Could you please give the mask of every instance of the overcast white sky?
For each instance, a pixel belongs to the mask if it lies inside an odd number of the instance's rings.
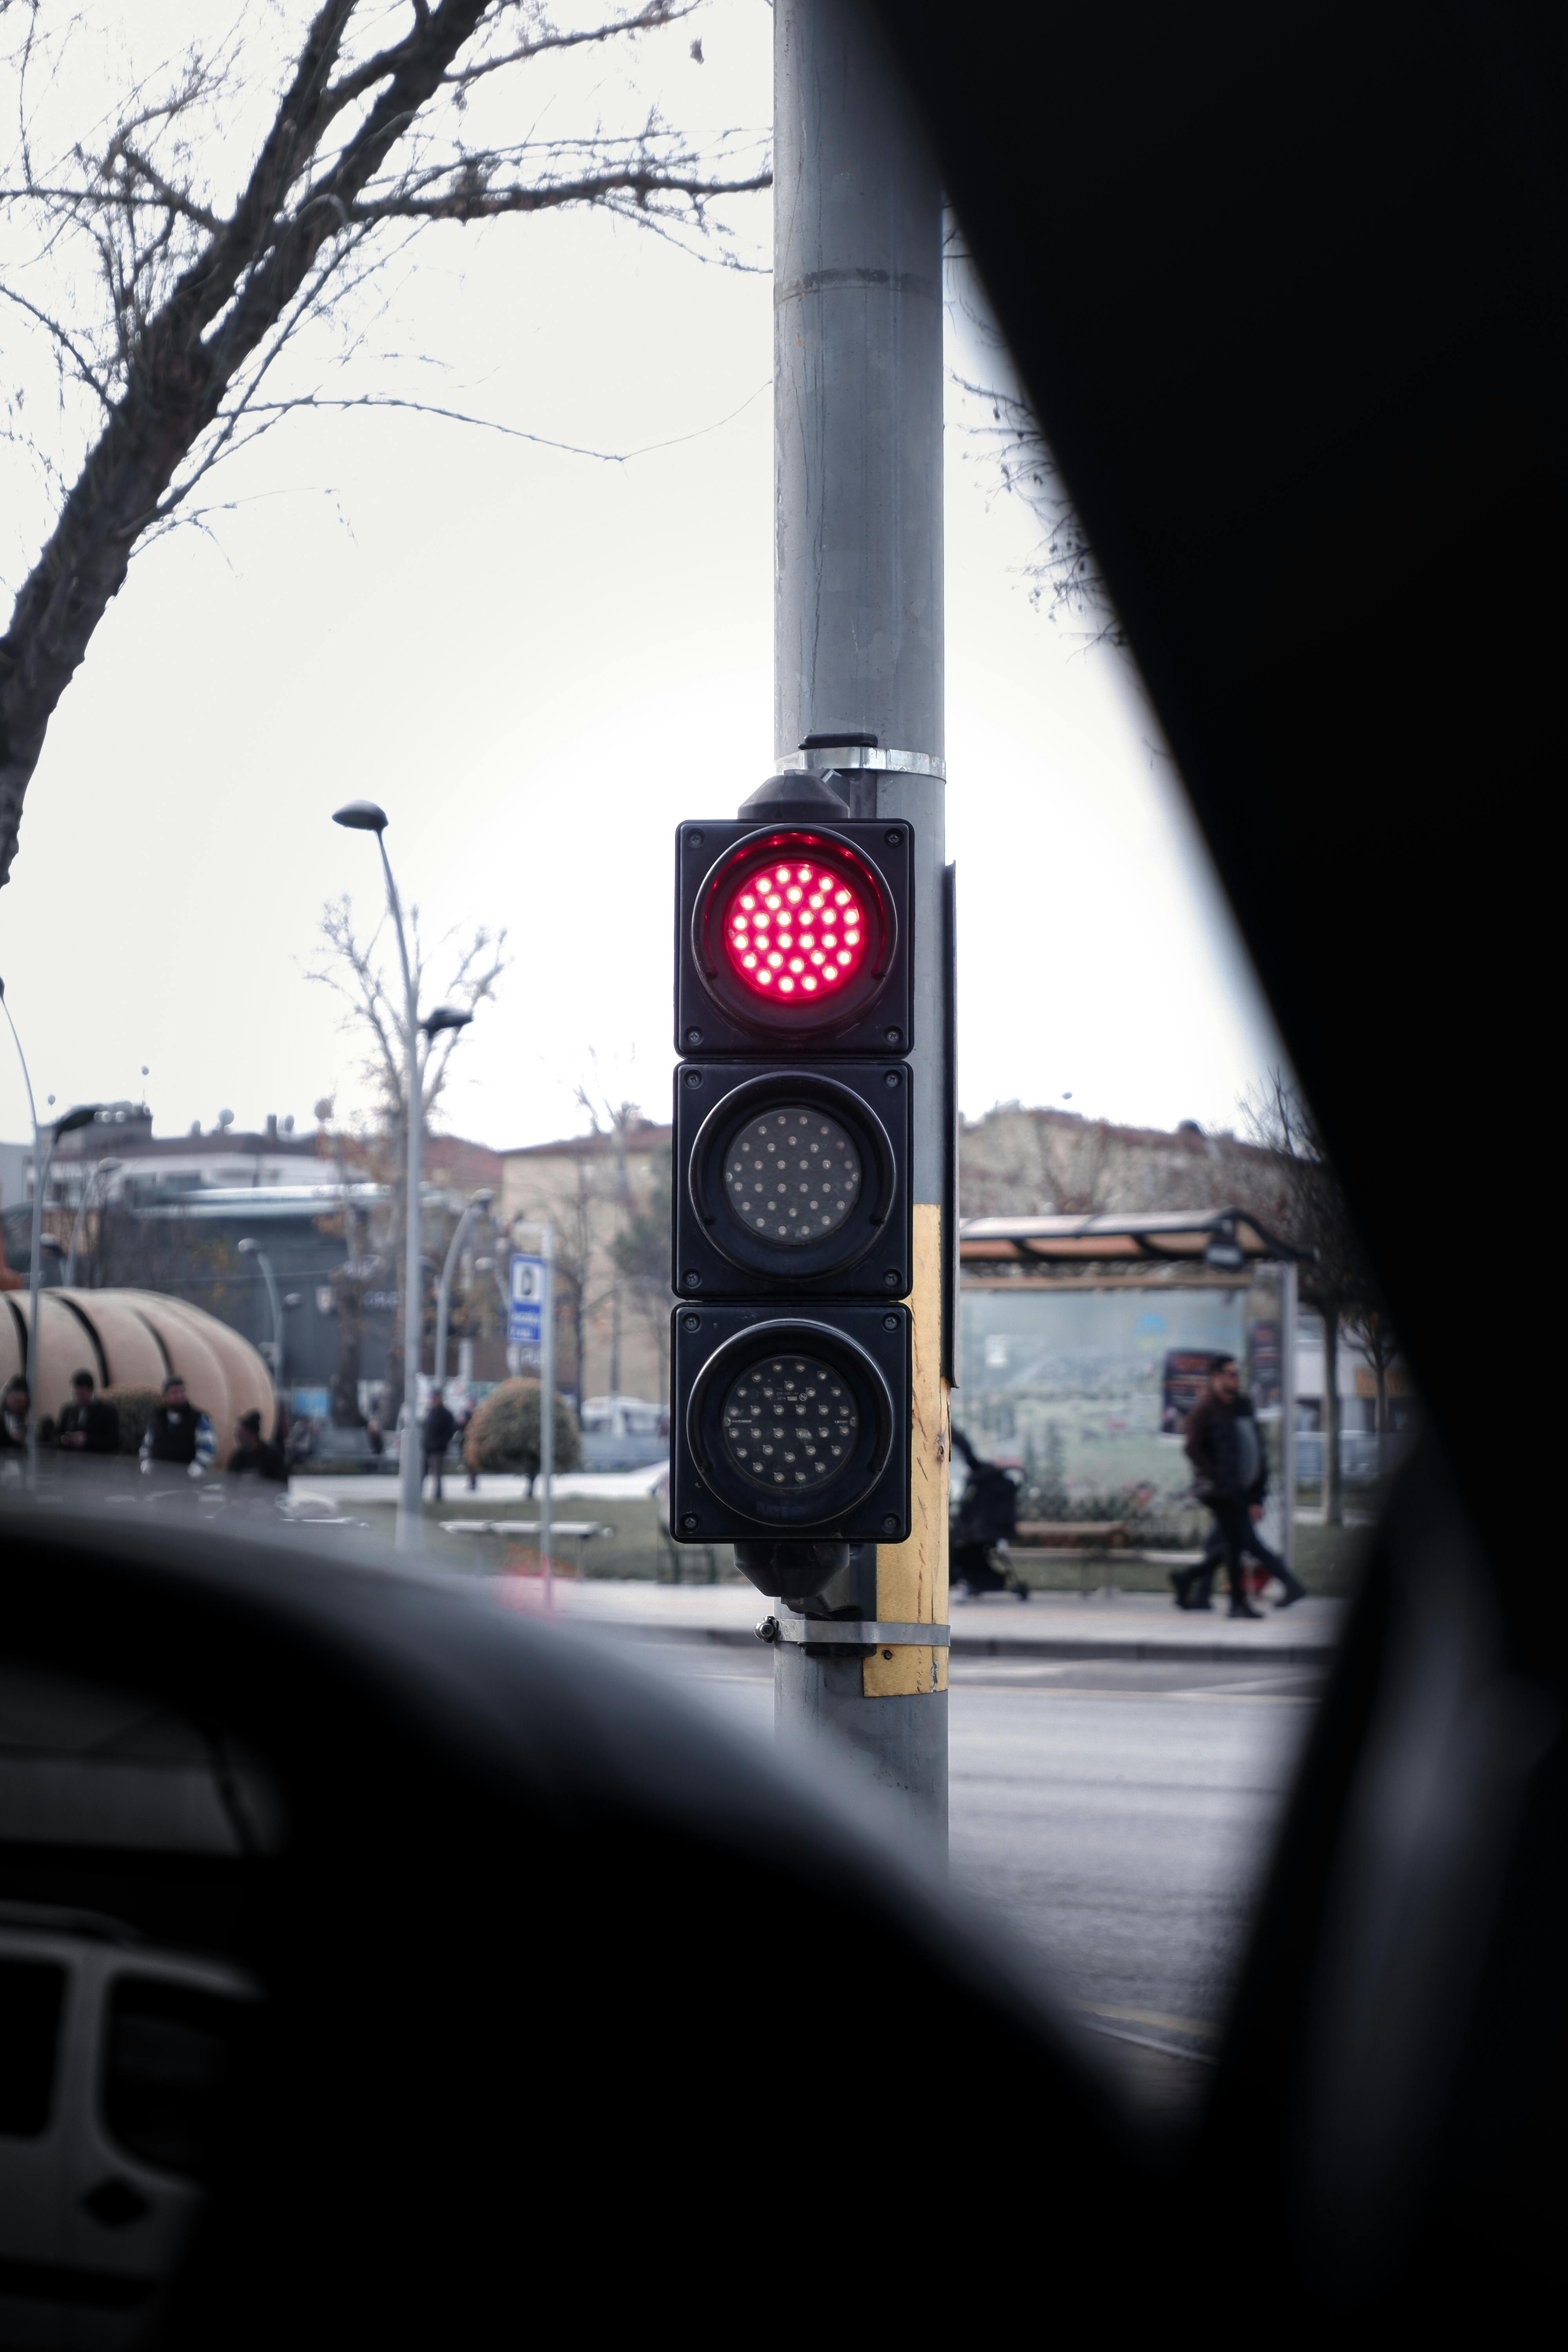
[[[678,818],[727,814],[771,769],[770,280],[700,263],[609,220],[553,216],[426,236],[400,278],[380,347],[441,356],[437,395],[526,431],[622,452],[694,435],[617,467],[403,414],[294,420],[219,480],[237,509],[141,554],[54,721],[0,910],[0,967],[42,1104],[146,1092],[163,1133],[232,1108],[241,1127],[353,1095],[352,1051],[307,971],[322,900],[347,888],[368,916],[379,903],[374,844],[329,823],[343,798],[381,800],[396,873],[432,936],[478,920],[508,927],[514,962],[458,1055],[447,1123],[502,1147],[577,1130],[579,1080],[668,1116],[671,835]],[[1279,1051],[1135,673],[1115,652],[1088,650],[1031,607],[1019,577],[1036,527],[966,454],[963,396],[950,388],[947,479],[948,815],[961,900],[960,1096],[969,1115],[1009,1097],[1153,1125],[1234,1123],[1238,1096]],[[764,125],[770,110],[771,17],[762,0],[730,0],[704,14],[702,68],[676,42],[648,71],[672,120]],[[0,1135],[24,1133],[26,1104],[8,1039],[0,1042]],[[973,373],[964,321],[951,316],[956,367]],[[770,236],[765,198],[749,218],[763,256]]]

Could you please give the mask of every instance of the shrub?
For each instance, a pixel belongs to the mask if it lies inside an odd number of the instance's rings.
[[[102,1401],[114,1406],[119,1418],[119,1453],[122,1455],[136,1455],[139,1452],[142,1439],[154,1414],[162,1406],[163,1399],[160,1391],[147,1388],[109,1386],[101,1391]]]
[[[536,1380],[513,1379],[501,1383],[479,1402],[468,1424],[464,1439],[464,1462],[469,1471],[521,1473],[531,1483],[540,1471],[540,1422],[541,1385]],[[554,1403],[553,1468],[557,1471],[574,1470],[582,1465],[580,1427],[574,1409],[557,1393]]]

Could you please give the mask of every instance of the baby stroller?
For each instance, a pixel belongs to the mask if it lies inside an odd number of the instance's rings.
[[[952,1428],[952,1445],[962,1455],[970,1472],[952,1533],[952,1583],[973,1596],[994,1591],[1011,1591],[1021,1602],[1029,1600],[1029,1589],[1006,1558],[1017,1521],[1017,1489],[1010,1474],[999,1465],[981,1459],[960,1430]],[[1001,1554],[1001,1565],[994,1561],[993,1554]]]

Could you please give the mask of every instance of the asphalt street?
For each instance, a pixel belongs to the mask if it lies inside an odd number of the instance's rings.
[[[1254,1902],[1322,1677],[1314,1667],[1094,1661],[1069,1664],[954,1659],[950,1694],[952,1880],[1038,1958],[1089,2023],[1124,2045],[1127,2061],[1161,2095],[1159,2053],[1178,2056],[1194,2084],[1218,2032]],[[773,1696],[770,1656],[680,1643],[647,1643],[645,1663],[684,1682],[751,1738],[772,1740]]]

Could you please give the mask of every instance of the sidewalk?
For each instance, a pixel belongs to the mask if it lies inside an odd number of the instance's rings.
[[[1036,1596],[1024,1605],[1008,1594],[956,1603],[952,1613],[952,1652],[955,1657],[1296,1664],[1323,1662],[1333,1655],[1344,1604],[1332,1599],[1310,1598],[1287,1612],[1266,1609],[1259,1621],[1229,1621],[1220,1605],[1213,1613],[1178,1612],[1168,1598],[1149,1592]],[[553,1604],[563,1619],[639,1638],[755,1646],[755,1626],[774,1606],[747,1585],[672,1586],[646,1581],[560,1579],[553,1583]],[[542,1601],[539,1582],[531,1577],[516,1582]]]
[[[374,1502],[395,1507],[398,1496],[396,1468],[378,1473],[315,1471],[307,1464],[293,1473],[289,1486],[295,1495],[311,1495],[343,1507]],[[584,1472],[559,1475],[552,1484],[554,1502],[581,1496],[603,1500],[648,1496],[666,1466],[662,1462],[649,1467],[622,1472]],[[444,1474],[446,1502],[468,1505],[473,1502],[529,1502],[528,1481],[521,1475],[482,1474],[476,1490],[469,1490],[467,1471],[448,1462]],[[537,1512],[538,1493],[531,1500]]]

